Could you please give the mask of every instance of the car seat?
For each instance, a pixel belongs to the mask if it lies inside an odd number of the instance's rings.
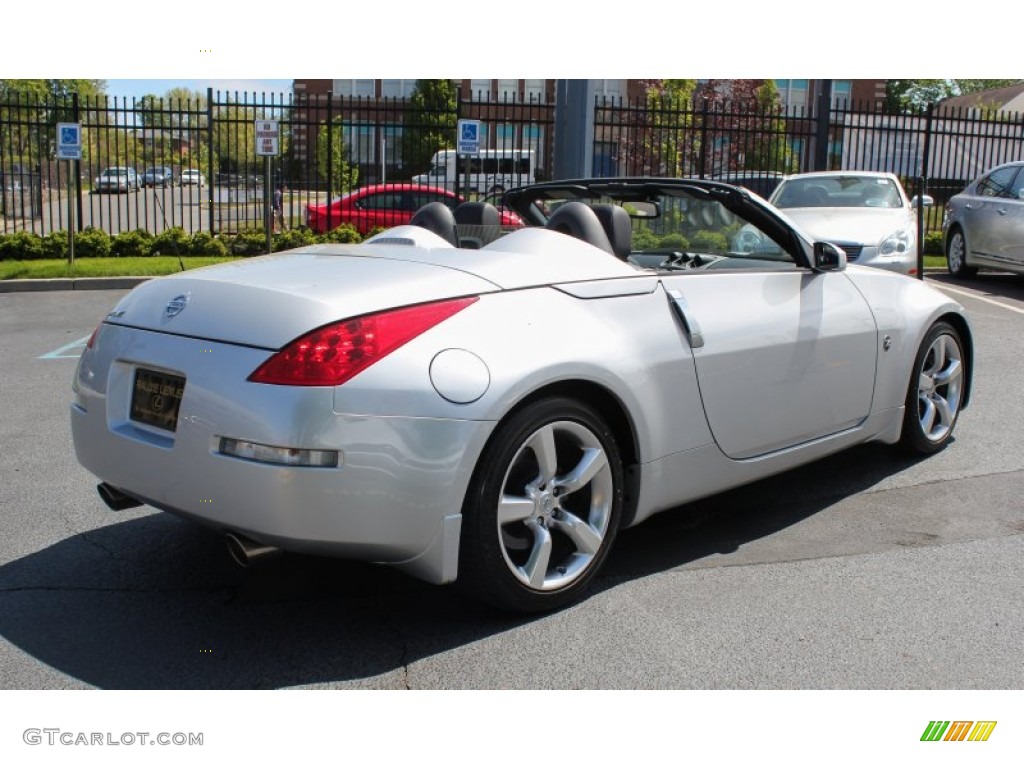
[[[591,206],[601,224],[607,236],[613,252],[619,259],[626,260],[632,252],[632,223],[629,215],[621,206],[610,204],[600,204]]]
[[[598,216],[592,208],[582,202],[570,201],[561,205],[552,213],[545,226],[548,229],[575,237],[599,248],[615,256],[615,252]]]
[[[799,203],[798,207],[827,207],[829,204],[829,197],[828,192],[825,187],[818,185],[808,185],[801,191]]]
[[[422,227],[440,236],[454,246],[458,246],[458,241],[456,233],[456,224],[454,216],[450,208],[442,202],[435,201],[427,204],[417,210],[410,220],[410,224]]]
[[[496,207],[490,203],[482,202],[463,202],[456,207],[454,214],[454,219],[459,248],[479,249],[501,236],[501,217]]]

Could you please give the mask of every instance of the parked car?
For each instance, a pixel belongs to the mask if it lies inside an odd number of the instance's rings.
[[[127,192],[139,189],[139,181],[135,169],[128,167],[110,167],[103,170],[94,181],[93,192]]]
[[[974,365],[971,329],[961,305],[923,282],[847,263],[842,250],[811,238],[762,199],[740,188],[707,181],[659,179],[592,179],[543,184],[507,192],[504,201],[529,224],[471,251],[437,234],[455,221],[448,207],[434,201],[411,219],[355,245],[318,245],[146,281],[121,300],[86,343],[73,380],[71,430],[79,462],[100,479],[99,494],[115,510],[146,504],[221,531],[235,557],[250,564],[287,550],[388,563],[435,584],[452,582],[511,611],[545,611],[579,599],[601,567],[619,531],[675,506],[868,442],[890,443],[925,456],[945,448],[969,399]],[[656,267],[642,268],[632,243],[632,226],[667,239]],[[746,225],[759,232],[763,248],[741,254],[729,247],[728,236]],[[690,212],[711,228],[690,229]]]
[[[377,228],[394,226],[408,223],[416,211],[431,202],[440,202],[453,210],[464,200],[452,192],[439,188],[420,184],[404,182],[391,184],[381,184],[362,187],[331,201],[330,205],[316,204],[307,206],[306,223],[314,232],[323,233],[344,224],[351,224],[360,234],[365,235]],[[501,224],[509,228],[522,225],[517,216],[508,212],[500,212]]]
[[[889,173],[854,171],[800,173],[781,180],[769,200],[816,239],[830,242],[843,248],[849,262],[887,269],[913,276],[918,272],[917,213],[918,198],[910,199],[896,175]],[[923,205],[933,205],[931,196],[924,196]]]
[[[169,167],[161,166],[148,168],[141,174],[141,184],[145,187],[167,187],[172,185],[174,180],[173,170]]]
[[[994,167],[950,199],[944,209],[943,234],[948,269],[951,274],[960,277],[972,276],[980,268],[995,269],[1024,274],[1024,162],[1012,162]]]
[[[716,174],[713,179],[746,188],[766,199],[768,199],[785,176],[783,173],[769,171],[745,170]]]
[[[197,169],[183,169],[180,178],[180,184],[183,186],[206,186],[206,181],[203,175]]]

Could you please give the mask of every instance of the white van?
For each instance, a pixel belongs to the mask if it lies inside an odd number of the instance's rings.
[[[503,190],[535,183],[535,151],[525,149],[481,149],[477,155],[456,155],[454,148],[437,151],[433,157],[430,169],[425,173],[413,177],[412,181],[453,191],[458,187],[464,194],[469,192],[488,193],[498,186]],[[466,180],[466,165],[468,159],[469,165],[468,187]]]

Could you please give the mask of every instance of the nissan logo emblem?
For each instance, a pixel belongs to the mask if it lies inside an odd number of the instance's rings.
[[[168,318],[172,318],[178,315],[185,309],[189,302],[189,295],[182,294],[172,299],[167,305],[165,309],[165,316]]]

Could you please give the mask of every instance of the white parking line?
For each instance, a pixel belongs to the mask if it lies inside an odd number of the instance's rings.
[[[40,356],[38,359],[77,359],[81,354],[90,336],[86,335],[57,349]]]
[[[953,288],[943,283],[931,282],[932,286],[947,292],[960,295],[978,300],[1020,314],[1024,314],[1024,308],[1014,306],[962,289]]]

